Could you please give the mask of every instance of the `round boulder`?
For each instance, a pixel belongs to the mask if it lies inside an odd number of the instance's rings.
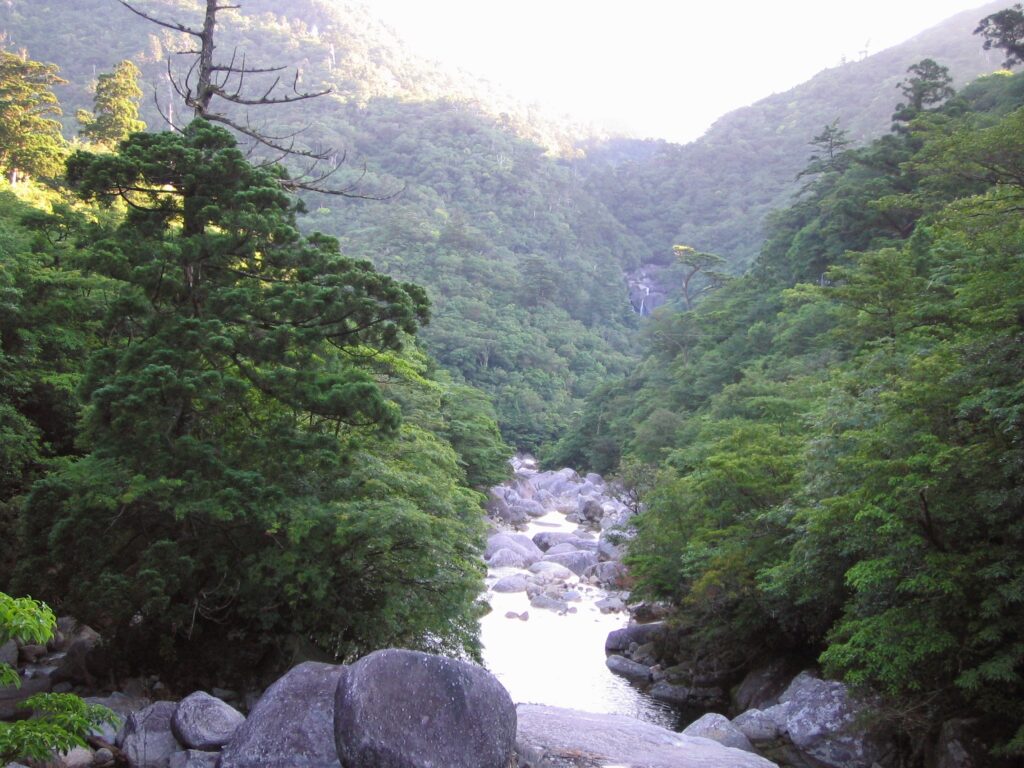
[[[516,711],[506,690],[488,671],[470,663],[413,651],[389,649],[372,653],[353,664],[337,688],[335,710],[335,740],[340,762],[347,768],[506,768],[512,760],[516,734]]]
[[[196,691],[180,701],[171,720],[172,729],[176,737],[187,747],[194,750],[209,751],[218,750],[227,743],[245,720],[242,714],[226,703],[202,691]]]

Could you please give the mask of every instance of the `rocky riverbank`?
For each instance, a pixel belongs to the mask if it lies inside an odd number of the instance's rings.
[[[727,747],[705,738],[682,735],[631,718],[532,705],[514,706],[508,693],[491,673],[474,664],[412,651],[390,649],[373,653],[348,666],[307,662],[294,667],[263,694],[246,717],[225,702],[205,692],[196,692],[177,702],[157,701],[125,713],[116,731],[96,734],[96,750],[77,749],[55,764],[76,768],[117,765],[135,768],[446,768],[593,768],[600,766],[651,768],[773,768],[774,764],[748,752]],[[129,697],[112,696],[108,703],[126,705]]]

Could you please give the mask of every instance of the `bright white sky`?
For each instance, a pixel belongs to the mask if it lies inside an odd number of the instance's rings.
[[[397,32],[415,52],[493,82],[525,103],[536,103],[549,112],[644,137],[663,138],[681,142],[695,139],[720,115],[802,82],[822,69],[859,58],[866,47],[872,54],[909,38],[959,11],[980,7],[984,0],[848,0],[842,4],[822,0],[733,0],[716,2],[675,0],[521,0],[500,3],[495,0],[363,0],[374,13]]]

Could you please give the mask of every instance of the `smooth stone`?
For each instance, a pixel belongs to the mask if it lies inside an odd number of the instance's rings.
[[[371,653],[353,664],[337,688],[335,710],[335,736],[337,752],[346,768],[506,768],[513,759],[517,725],[515,708],[508,693],[495,677],[476,664],[414,651],[389,649]]]
[[[526,592],[529,582],[526,576],[522,574],[513,574],[513,575],[502,577],[491,586],[492,592],[505,593]]]
[[[521,568],[525,567],[525,559],[522,553],[509,548],[501,548],[495,552],[487,561],[489,568],[499,568],[506,567]]]
[[[564,566],[578,575],[582,575],[586,569],[597,562],[597,557],[595,553],[589,552],[576,551],[567,553],[547,555],[543,558],[545,562],[554,562]]]
[[[606,665],[608,669],[614,673],[632,681],[643,683],[647,683],[651,681],[651,670],[647,666],[631,660],[623,656],[615,655],[611,655],[606,658]]]
[[[564,566],[557,563],[546,561],[540,561],[530,566],[528,570],[533,574],[545,576],[557,580],[567,580],[573,578],[574,573]]]
[[[224,702],[202,691],[196,691],[180,701],[171,721],[174,732],[179,741],[192,750],[209,751],[218,750],[230,741],[237,730],[245,721],[245,717],[237,710]]]

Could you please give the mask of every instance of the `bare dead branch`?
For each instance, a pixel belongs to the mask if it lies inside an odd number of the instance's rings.
[[[163,27],[188,34],[197,37],[201,37],[202,33],[180,23],[164,21],[156,18],[134,7],[125,0],[118,0],[122,5],[135,14],[153,23]],[[240,6],[233,6],[232,7],[237,8]]]

